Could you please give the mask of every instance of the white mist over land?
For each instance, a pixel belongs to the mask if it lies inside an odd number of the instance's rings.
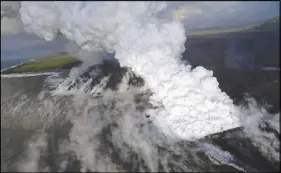
[[[137,75],[143,78],[145,82],[144,88],[151,90],[152,94],[147,100],[156,108],[145,111],[150,115],[152,122],[158,129],[152,128],[147,123],[140,112],[136,110],[132,96],[143,92],[132,89],[126,92],[116,93],[110,90],[103,93],[104,97],[97,99],[83,95],[76,97],[73,105],[69,104],[65,105],[67,111],[62,114],[70,115],[73,125],[69,137],[70,142],[62,146],[63,152],[72,151],[82,163],[82,171],[90,170],[97,171],[122,170],[106,156],[100,159],[100,151],[103,146],[97,139],[104,126],[115,123],[118,125],[111,137],[114,145],[122,152],[122,160],[129,160],[129,148],[139,154],[151,171],[158,171],[158,164],[167,165],[170,155],[169,153],[161,155],[156,151],[157,145],[168,149],[188,160],[194,156],[196,151],[192,151],[190,156],[182,154],[182,147],[169,145],[172,139],[189,141],[202,138],[208,135],[243,126],[247,127],[244,132],[251,136],[266,154],[277,160],[276,154],[272,156],[273,151],[267,149],[271,145],[264,139],[273,139],[272,135],[265,135],[257,129],[257,123],[251,125],[251,116],[258,113],[257,122],[265,116],[270,117],[267,112],[259,108],[247,108],[235,106],[227,94],[221,91],[219,84],[212,72],[202,67],[193,68],[189,65],[183,65],[180,59],[182,54],[185,50],[186,35],[184,19],[192,16],[188,12],[180,11],[181,3],[177,4],[161,2],[21,2],[20,15],[21,21],[25,30],[38,36],[48,41],[54,40],[61,34],[70,40],[67,49],[71,54],[78,55],[83,61],[82,67],[73,69],[67,81],[75,79],[91,65],[101,63],[104,55],[113,54],[122,67],[128,67]],[[45,150],[45,135],[35,141],[33,145],[38,146],[38,151],[32,147],[28,147],[30,151],[26,166],[22,165],[27,170],[37,170],[38,153],[40,149]],[[41,111],[56,117],[60,117],[60,112],[55,112],[62,102],[50,100],[43,102],[44,107]],[[110,110],[112,104],[116,104],[116,109]],[[273,147],[280,149],[277,141]],[[180,160],[176,164],[186,165]],[[35,101],[31,106],[38,107]],[[186,166],[184,170],[193,170]],[[164,171],[170,171],[165,166]],[[50,112],[44,112],[44,108]],[[273,124],[276,128],[279,125]]]

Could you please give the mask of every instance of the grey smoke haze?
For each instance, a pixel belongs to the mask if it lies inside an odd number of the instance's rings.
[[[14,33],[23,32],[23,28],[22,25],[18,12],[20,8],[20,5],[18,1],[11,2],[9,1],[1,1],[1,37],[3,33],[4,34],[9,33]]]

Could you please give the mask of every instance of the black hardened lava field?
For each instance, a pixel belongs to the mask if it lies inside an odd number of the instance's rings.
[[[280,51],[279,2],[154,2],[150,1],[122,2],[91,2],[87,1],[67,2],[60,1],[38,2],[1,2],[1,172],[280,172]]]

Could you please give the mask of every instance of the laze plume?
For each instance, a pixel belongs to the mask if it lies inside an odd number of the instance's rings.
[[[161,17],[168,5],[166,2],[21,2],[20,16],[26,31],[31,32],[47,40],[53,40],[60,33],[70,40],[75,42],[84,50],[95,52],[102,52],[115,53],[115,57],[119,62],[122,67],[130,67],[138,75],[142,77],[150,90],[154,93],[150,98],[150,103],[164,105],[153,110],[148,111],[154,121],[166,134],[188,140],[197,139],[215,133],[238,127],[240,126],[238,108],[234,106],[232,100],[218,87],[218,83],[212,72],[202,67],[198,67],[192,70],[190,65],[186,66],[180,61],[181,54],[185,51],[184,45],[186,41],[185,30],[183,24],[177,20],[183,17],[185,11],[181,10],[174,13],[175,20]]]

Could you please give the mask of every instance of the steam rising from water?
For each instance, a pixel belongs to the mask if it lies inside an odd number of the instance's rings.
[[[240,126],[240,114],[248,118],[255,113],[259,115],[255,122],[244,121],[244,132],[254,143],[260,147],[264,155],[276,161],[280,161],[274,150],[279,150],[279,142],[273,135],[261,132],[258,127],[264,117],[268,117],[268,124],[275,128],[279,125],[273,124],[270,116],[264,111],[257,108],[247,109],[235,107],[229,97],[219,89],[217,80],[212,76],[212,72],[200,67],[193,69],[189,66],[182,65],[179,59],[181,54],[184,50],[185,36],[184,29],[180,21],[173,21],[160,17],[167,4],[152,2],[22,2],[20,11],[22,20],[27,30],[36,34],[48,40],[54,39],[60,32],[84,50],[100,55],[106,51],[114,54],[121,66],[130,67],[134,72],[145,80],[145,89],[128,86],[125,76],[117,91],[103,89],[103,83],[97,87],[90,88],[91,78],[78,88],[82,92],[69,96],[52,96],[42,93],[35,100],[21,99],[18,104],[6,106],[6,113],[1,118],[1,122],[10,122],[0,125],[8,128],[14,124],[22,124],[22,127],[28,127],[33,129],[33,134],[40,136],[27,146],[26,160],[17,165],[18,170],[63,171],[79,169],[79,171],[194,171],[217,171],[214,167],[209,167],[204,156],[198,154],[197,141],[191,142],[187,141]],[[82,73],[81,69],[72,69],[68,79],[61,83],[59,79],[46,78],[49,82],[60,83],[60,85],[52,87],[62,91],[78,78]],[[207,155],[218,163],[230,164],[219,159],[217,153],[211,152]],[[235,157],[215,147],[220,156],[232,158],[231,162],[235,162]],[[206,139],[207,144],[199,145],[199,152],[212,147]],[[59,141],[54,141],[56,128],[62,135]],[[84,56],[86,62],[92,62],[93,56]],[[44,124],[46,131],[36,131]],[[87,70],[88,66],[85,62],[82,70]],[[102,96],[94,95],[102,89]],[[151,90],[153,95],[146,93],[147,88]],[[77,167],[74,157],[80,161]],[[2,112],[2,97],[1,99],[1,114]],[[272,149],[270,142],[274,144]],[[47,167],[45,162],[49,162]],[[149,113],[150,117],[146,118]]]
[[[51,40],[55,38],[59,32],[75,42],[83,49],[89,51],[100,51],[115,52],[115,57],[119,62],[121,66],[131,67],[134,72],[144,78],[146,85],[154,94],[150,99],[151,103],[164,105],[154,110],[150,110],[148,113],[155,118],[154,122],[161,127],[166,127],[171,136],[178,136],[179,138],[191,140],[203,137],[209,134],[215,133],[240,126],[238,114],[229,97],[219,89],[217,80],[212,76],[212,72],[201,67],[191,70],[190,66],[186,67],[182,65],[179,59],[185,49],[184,44],[186,40],[184,27],[180,22],[161,18],[159,14],[166,8],[167,4],[163,2],[51,2],[22,2],[20,12],[22,21],[27,31],[32,32],[41,37],[47,40]],[[198,124],[205,128],[198,129]]]

